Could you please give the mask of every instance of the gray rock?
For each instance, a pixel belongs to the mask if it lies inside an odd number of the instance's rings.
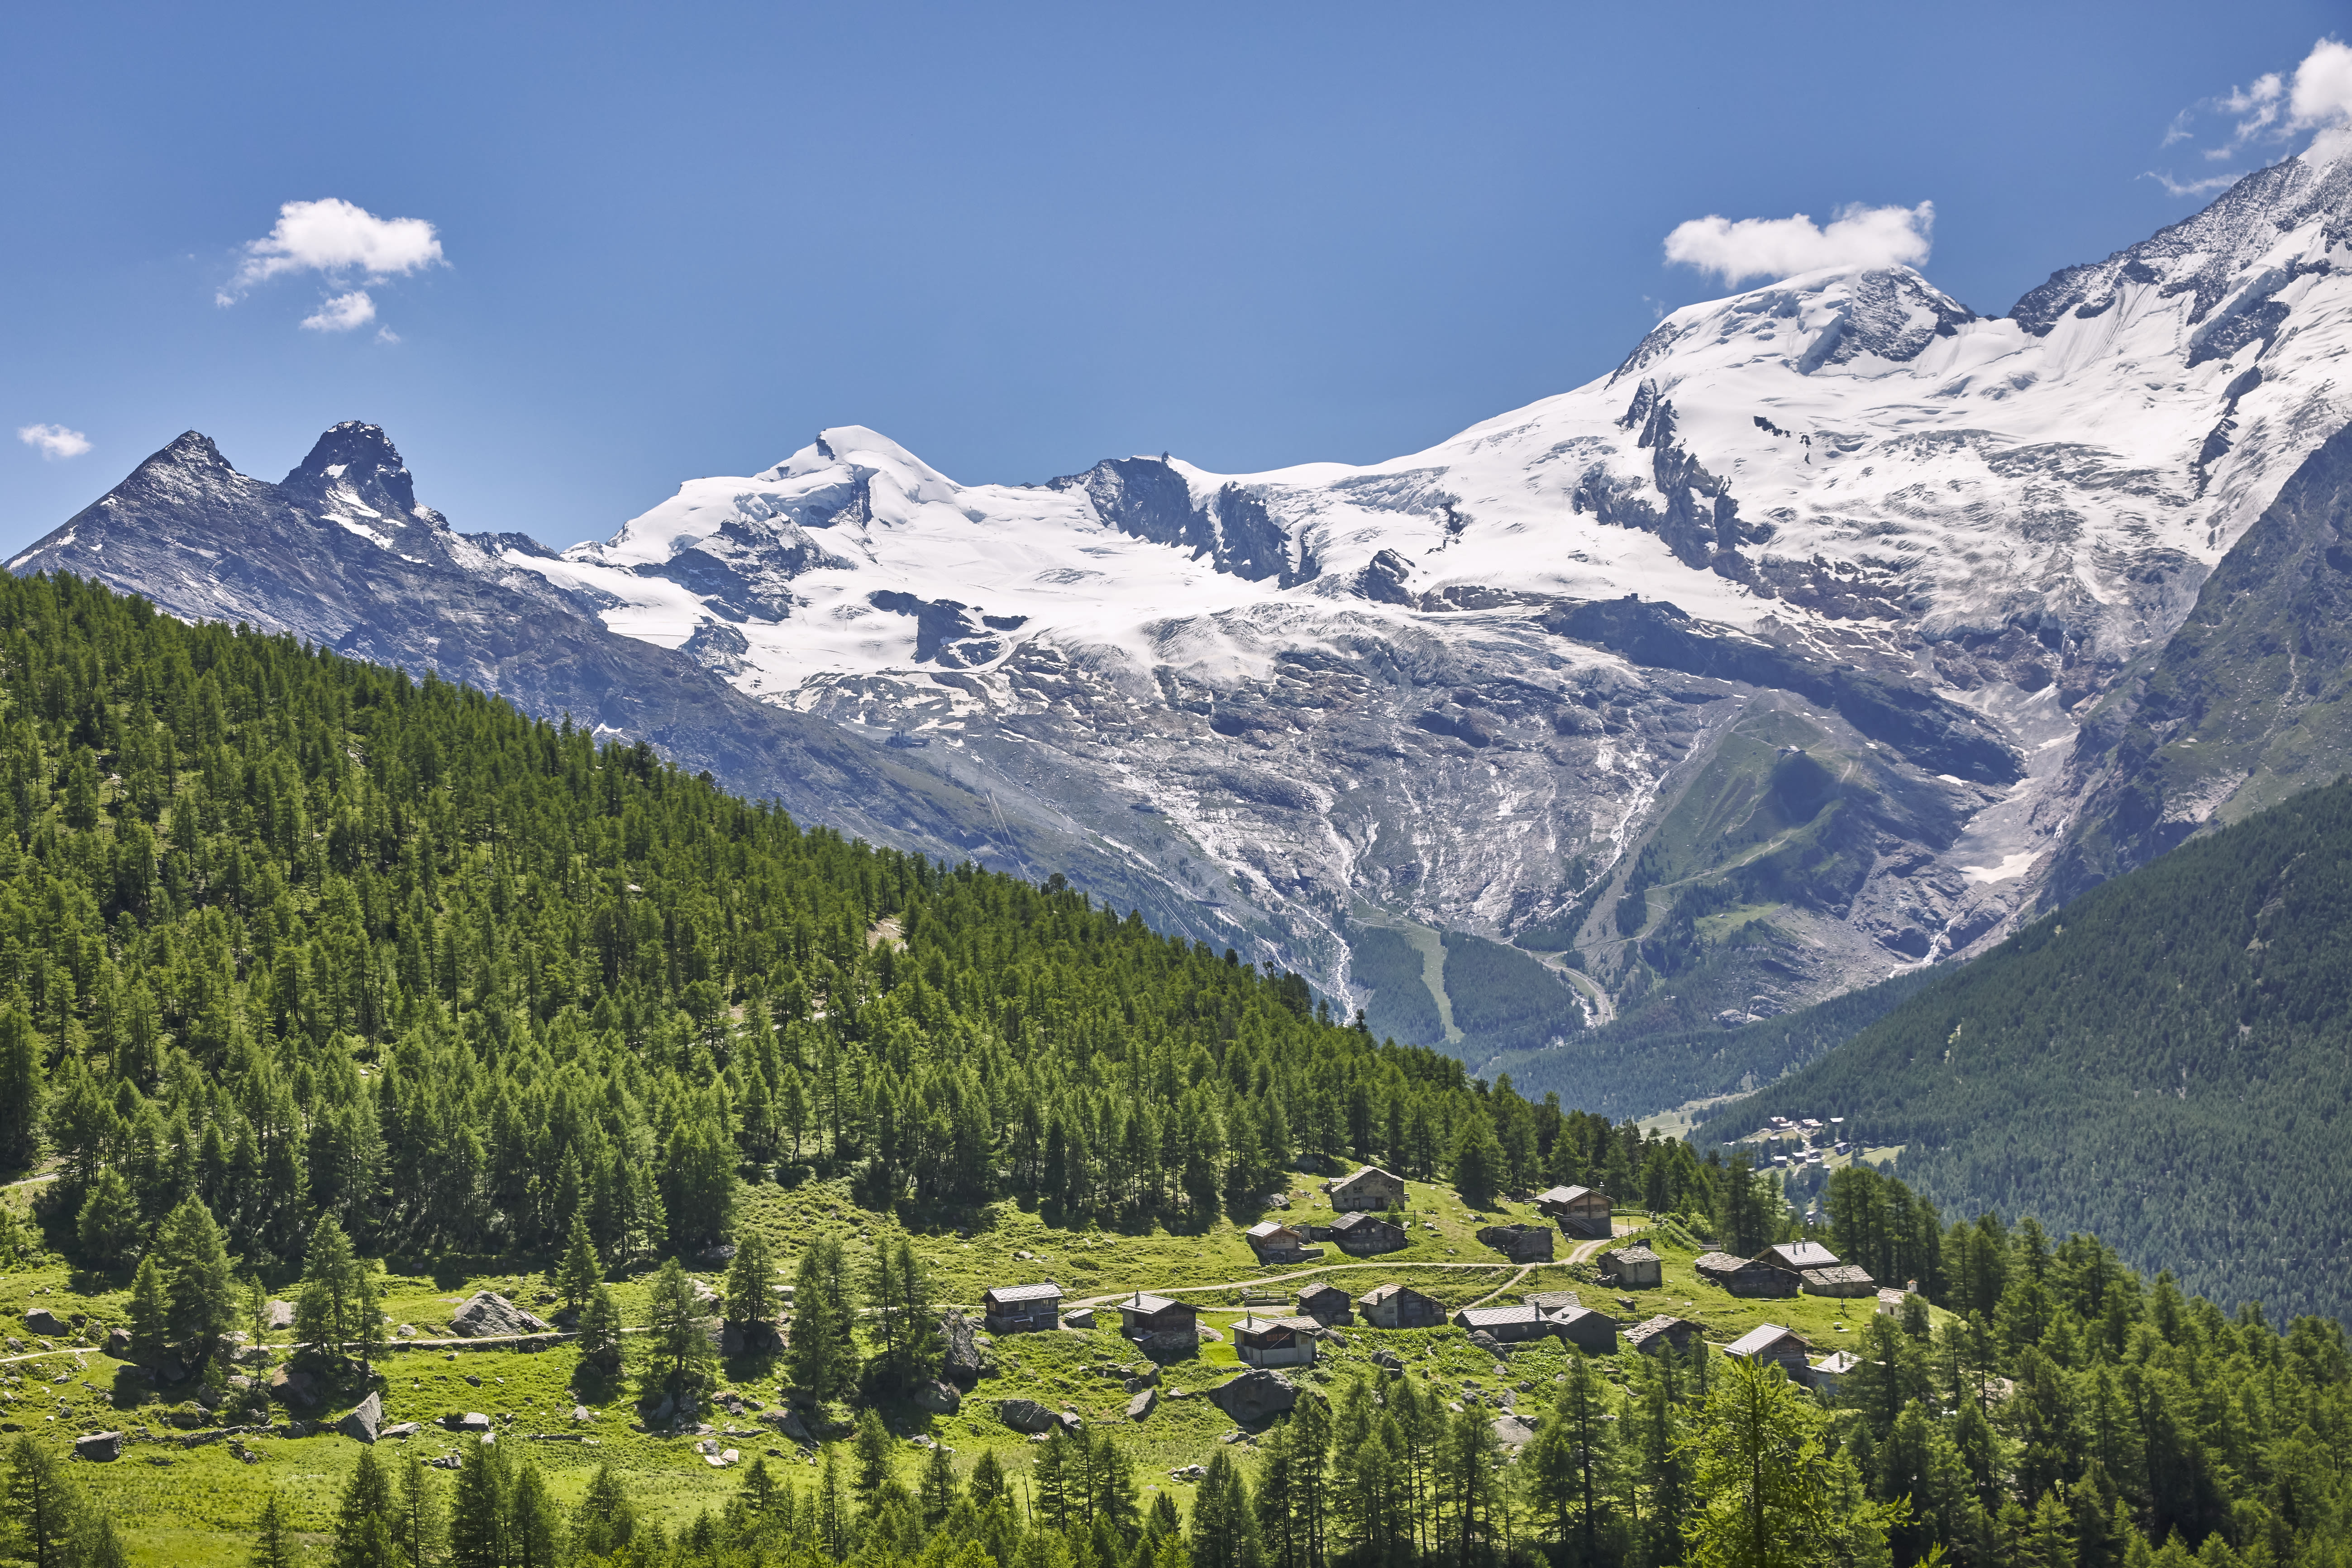
[[[82,1436],[75,1440],[75,1453],[82,1459],[102,1462],[111,1461],[118,1458],[124,1435],[117,1430]]]
[[[971,1321],[960,1310],[950,1310],[941,1314],[940,1328],[945,1345],[942,1370],[947,1377],[968,1386],[982,1373],[983,1359]]]
[[[1251,1370],[1207,1392],[1210,1399],[1232,1419],[1247,1426],[1293,1408],[1298,1396],[1295,1385],[1279,1373],[1261,1368]]]
[[[411,1421],[393,1425],[382,1427],[377,1434],[379,1440],[404,1439],[422,1430],[422,1423]]]
[[[282,1300],[272,1300],[266,1304],[266,1327],[272,1331],[282,1331],[291,1330],[294,1321],[294,1308],[291,1303]]]
[[[102,1345],[103,1352],[113,1358],[126,1360],[131,1358],[131,1336],[128,1328],[117,1327],[109,1331]]]
[[[445,1418],[445,1424],[454,1430],[462,1434],[487,1435],[492,1431],[491,1418],[485,1413],[469,1412],[449,1418]]]
[[[574,1424],[583,1424],[594,1420],[594,1413],[584,1405],[575,1405],[572,1410],[571,1417]]]
[[[953,1415],[961,1408],[961,1394],[953,1384],[942,1380],[926,1380],[918,1385],[914,1394],[914,1402],[920,1408],[934,1415]]]
[[[345,1415],[338,1425],[339,1431],[362,1442],[372,1444],[377,1440],[383,1415],[382,1403],[378,1394],[372,1392],[354,1409]]]
[[[1156,1406],[1159,1395],[1157,1388],[1148,1386],[1134,1394],[1126,1407],[1126,1415],[1130,1421],[1140,1421],[1146,1418]]]
[[[1017,1398],[998,1401],[997,1414],[1003,1423],[1013,1429],[1025,1433],[1041,1434],[1049,1430],[1056,1422],[1055,1414],[1035,1401]]]
[[[1173,1469],[1170,1472],[1172,1479],[1183,1480],[1198,1480],[1205,1478],[1206,1470],[1203,1466],[1197,1464],[1190,1464]]]
[[[24,1321],[28,1331],[37,1336],[50,1338],[69,1336],[70,1331],[65,1322],[46,1308],[34,1308],[24,1313]]]
[[[1089,1330],[1096,1326],[1097,1321],[1096,1309],[1089,1307],[1072,1310],[1062,1316],[1063,1326],[1070,1329]]]
[[[515,1335],[550,1331],[549,1324],[497,1293],[484,1290],[468,1299],[451,1318],[452,1332],[461,1337],[477,1338]]]
[[[306,1373],[289,1364],[273,1370],[268,1384],[271,1396],[280,1403],[291,1406],[310,1406],[318,1403],[318,1393],[314,1380]]]
[[[1499,1443],[1510,1447],[1521,1447],[1532,1439],[1535,1435],[1534,1427],[1516,1415],[1505,1415],[1495,1419],[1489,1424]]]
[[[1055,1419],[1065,1431],[1075,1434],[1081,1430],[1084,1424],[1083,1419],[1077,1413],[1066,1409],[1056,1414]]]

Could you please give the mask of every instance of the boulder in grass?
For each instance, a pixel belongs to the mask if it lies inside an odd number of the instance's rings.
[[[130,1360],[131,1350],[131,1336],[128,1328],[117,1327],[109,1331],[102,1347],[104,1353],[116,1360]]]
[[[1296,1386],[1279,1373],[1262,1368],[1250,1371],[1207,1392],[1210,1399],[1233,1420],[1244,1426],[1255,1425],[1294,1407],[1298,1394]]]
[[[1535,1435],[1534,1428],[1517,1415],[1507,1414],[1490,1422],[1491,1428],[1497,1440],[1506,1447],[1520,1447],[1532,1440]]]
[[[959,1384],[969,1385],[982,1374],[983,1359],[971,1321],[961,1311],[951,1310],[941,1314],[940,1327],[945,1348],[942,1369],[945,1375]]]
[[[499,1294],[486,1290],[478,1292],[460,1306],[450,1321],[453,1333],[467,1338],[509,1336],[550,1331],[549,1324]]]
[[[467,1412],[445,1418],[445,1425],[460,1433],[480,1435],[488,1434],[492,1428],[491,1419],[487,1414]]]
[[[926,1412],[936,1415],[953,1415],[961,1408],[961,1394],[953,1384],[941,1380],[924,1380],[914,1390],[914,1403]]]
[[[290,1365],[278,1367],[272,1373],[268,1384],[271,1397],[280,1403],[291,1406],[310,1406],[317,1404],[318,1396],[315,1384],[310,1374]]]
[[[288,1301],[273,1300],[267,1303],[266,1327],[273,1331],[289,1331],[293,1325],[295,1313],[293,1305]]]
[[[1008,1426],[1024,1433],[1041,1434],[1046,1432],[1057,1423],[1055,1414],[1035,1401],[1017,1398],[1000,1401],[997,1406],[998,1417]]]
[[[24,1321],[28,1331],[37,1336],[52,1338],[68,1336],[71,1331],[68,1325],[47,1308],[34,1308],[24,1313]]]
[[[338,1424],[338,1430],[344,1435],[364,1443],[373,1444],[377,1440],[383,1416],[382,1402],[378,1394],[372,1392]]]
[[[119,1457],[123,1436],[119,1430],[86,1435],[76,1439],[75,1455],[82,1459],[101,1462],[112,1461]]]
[[[379,1440],[404,1439],[422,1430],[422,1424],[411,1421],[382,1427],[377,1434]]]
[[[1146,1418],[1156,1406],[1159,1396],[1157,1387],[1146,1386],[1135,1394],[1129,1403],[1126,1409],[1127,1417],[1133,1421],[1140,1421]]]

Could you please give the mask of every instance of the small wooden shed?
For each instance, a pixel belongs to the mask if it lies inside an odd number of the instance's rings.
[[[1358,1300],[1358,1308],[1368,1324],[1383,1329],[1409,1329],[1438,1326],[1445,1321],[1445,1310],[1441,1302],[1402,1283],[1391,1282],[1375,1288]]]
[[[1482,1243],[1501,1252],[1514,1262],[1549,1262],[1553,1257],[1553,1230],[1544,1226],[1512,1225],[1485,1226],[1476,1232],[1476,1238]]]
[[[1647,1247],[1637,1243],[1628,1247],[1606,1250],[1600,1254],[1598,1260],[1604,1282],[1612,1283],[1620,1289],[1644,1289],[1659,1287],[1663,1281],[1661,1258]]]
[[[1760,1363],[1767,1363],[1780,1365],[1793,1383],[1805,1384],[1810,1373],[1809,1360],[1812,1346],[1786,1326],[1768,1323],[1759,1326],[1726,1348],[1727,1355]]]
[[[1573,1185],[1553,1187],[1539,1194],[1534,1202],[1538,1211],[1555,1220],[1564,1234],[1583,1238],[1605,1238],[1612,1233],[1611,1200],[1606,1193],[1591,1187]]]
[[[1451,1321],[1457,1327],[1472,1332],[1483,1331],[1500,1342],[1518,1342],[1535,1340],[1553,1333],[1556,1326],[1535,1307],[1521,1305],[1465,1309],[1455,1313]]]
[[[1624,1331],[1624,1340],[1629,1346],[1644,1353],[1654,1353],[1669,1347],[1677,1353],[1686,1353],[1694,1344],[1703,1343],[1703,1327],[1698,1323],[1669,1315],[1660,1315],[1649,1319]]]
[[[1245,1364],[1261,1368],[1312,1364],[1317,1358],[1318,1334],[1321,1326],[1313,1318],[1293,1317],[1257,1318],[1253,1315],[1234,1325],[1231,1331],[1238,1358]]]
[[[1342,1215],[1328,1227],[1328,1237],[1345,1252],[1357,1256],[1375,1255],[1402,1249],[1410,1243],[1404,1228],[1369,1212],[1353,1212]]]
[[[1048,1281],[1035,1284],[992,1287],[982,1293],[983,1327],[992,1334],[1057,1329],[1062,1291],[1056,1283]]]
[[[1752,1261],[1717,1251],[1701,1256],[1694,1264],[1695,1272],[1709,1282],[1719,1285],[1737,1297],[1785,1297],[1797,1295],[1802,1283],[1800,1277],[1761,1256]]]
[[[1377,1166],[1365,1165],[1352,1174],[1327,1185],[1333,1209],[1344,1213],[1403,1207],[1406,1196],[1406,1184],[1403,1178]]]
[[[1301,1312],[1323,1323],[1345,1323],[1352,1321],[1352,1301],[1345,1290],[1327,1281],[1318,1281],[1301,1288],[1297,1294],[1297,1301]]]

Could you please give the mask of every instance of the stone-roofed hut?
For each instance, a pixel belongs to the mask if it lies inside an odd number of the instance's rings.
[[[1058,1328],[1062,1290],[1056,1283],[1050,1281],[1034,1284],[990,1288],[982,1294],[983,1325],[992,1333],[1032,1331]]]

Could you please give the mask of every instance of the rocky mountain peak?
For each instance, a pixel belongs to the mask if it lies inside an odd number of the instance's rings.
[[[340,516],[358,515],[353,520],[403,527],[414,522],[443,527],[439,515],[416,504],[412,477],[395,447],[381,426],[358,421],[343,421],[324,431],[304,459],[289,474],[280,487],[298,501]]]

